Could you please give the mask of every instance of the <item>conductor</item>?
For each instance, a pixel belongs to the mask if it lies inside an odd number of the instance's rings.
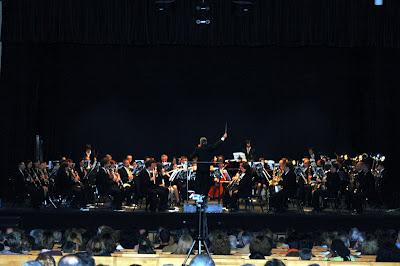
[[[227,139],[227,132],[225,132],[221,139],[214,143],[209,145],[206,137],[201,137],[199,143],[192,154],[191,159],[197,160],[197,168],[195,184],[195,189],[197,194],[207,195],[210,187],[212,185],[213,181],[210,176],[210,163],[209,163],[214,155],[214,151]]]

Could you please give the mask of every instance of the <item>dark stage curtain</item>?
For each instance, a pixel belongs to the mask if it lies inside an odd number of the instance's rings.
[[[106,44],[156,45],[162,44],[215,46],[213,45],[275,45],[280,46],[319,45],[356,47],[360,46],[389,47],[400,47],[400,0],[384,0],[384,6],[374,6],[374,0],[248,0],[255,4],[250,6],[248,14],[243,15],[238,10],[238,5],[231,0],[205,1],[211,8],[208,14],[200,14],[196,10],[197,0],[177,0],[162,11],[157,11],[156,0],[42,0],[38,1],[26,0],[4,0],[4,32],[3,41],[8,42],[23,42]],[[199,18],[210,19],[211,25],[196,25],[195,20]]]
[[[297,158],[303,156],[308,146],[313,146],[323,154],[344,153],[380,152],[390,157],[396,154],[397,115],[396,111],[398,75],[396,67],[400,58],[399,49],[347,48],[232,48],[166,47],[141,48],[129,46],[103,46],[64,44],[50,45],[10,44],[5,46],[3,75],[5,116],[6,148],[2,150],[9,167],[14,167],[17,161],[33,158],[34,135],[39,134],[44,137],[45,158],[49,160],[65,155],[79,160],[85,143],[92,143],[102,154],[111,153],[119,160],[127,153],[133,153],[137,158],[164,153],[177,156],[190,153],[200,136],[204,135],[216,140],[224,130],[225,121],[229,121],[230,139],[221,151],[228,157],[239,148],[245,138],[253,139],[259,153],[268,158],[276,159],[282,156]]]

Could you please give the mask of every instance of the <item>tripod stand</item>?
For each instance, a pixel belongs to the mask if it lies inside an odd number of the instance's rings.
[[[187,262],[190,257],[193,250],[196,244],[198,245],[198,254],[201,254],[206,253],[209,257],[210,255],[209,250],[206,241],[205,242],[207,227],[207,219],[205,210],[206,206],[206,202],[203,202],[203,197],[205,196],[201,196],[201,199],[196,202],[197,211],[198,215],[198,236],[194,239],[192,244],[183,263],[182,262],[182,266],[186,266]],[[204,250],[203,251],[202,246],[204,246]]]

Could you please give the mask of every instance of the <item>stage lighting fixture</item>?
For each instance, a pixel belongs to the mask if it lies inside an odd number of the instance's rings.
[[[156,0],[155,3],[155,7],[157,11],[161,12],[166,11],[174,6],[176,0]]]
[[[198,19],[196,20],[196,24],[200,25],[201,24],[207,24],[207,25],[211,23],[211,21],[207,19],[206,20],[202,20]]]
[[[374,0],[374,4],[377,6],[382,6],[383,4],[383,0]]]
[[[209,3],[204,0],[201,0],[201,1],[197,3],[195,9],[197,10],[195,11],[202,12],[209,12],[211,8],[210,7]]]
[[[197,2],[195,6],[195,23],[198,25],[209,25],[211,22],[211,11],[210,13],[211,7],[208,1],[204,0],[201,0]]]
[[[234,14],[239,16],[246,15],[252,12],[254,5],[254,1],[246,0],[247,1],[241,0],[234,0],[232,2]]]

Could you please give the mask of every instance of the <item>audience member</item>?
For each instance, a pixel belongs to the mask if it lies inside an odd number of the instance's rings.
[[[185,233],[179,238],[176,251],[175,250],[174,254],[186,254],[188,253],[191,246],[193,242],[193,238],[187,233]]]
[[[213,260],[210,256],[203,254],[198,254],[200,255],[196,255],[191,261],[189,265],[192,266],[215,266],[215,264]]]
[[[285,266],[285,265],[281,260],[277,259],[274,259],[267,261],[265,265],[266,266]]]
[[[260,235],[260,236],[255,237],[250,244],[250,259],[265,259],[265,256],[269,256],[271,255],[271,251],[272,249],[271,244],[268,238],[264,236]]]

